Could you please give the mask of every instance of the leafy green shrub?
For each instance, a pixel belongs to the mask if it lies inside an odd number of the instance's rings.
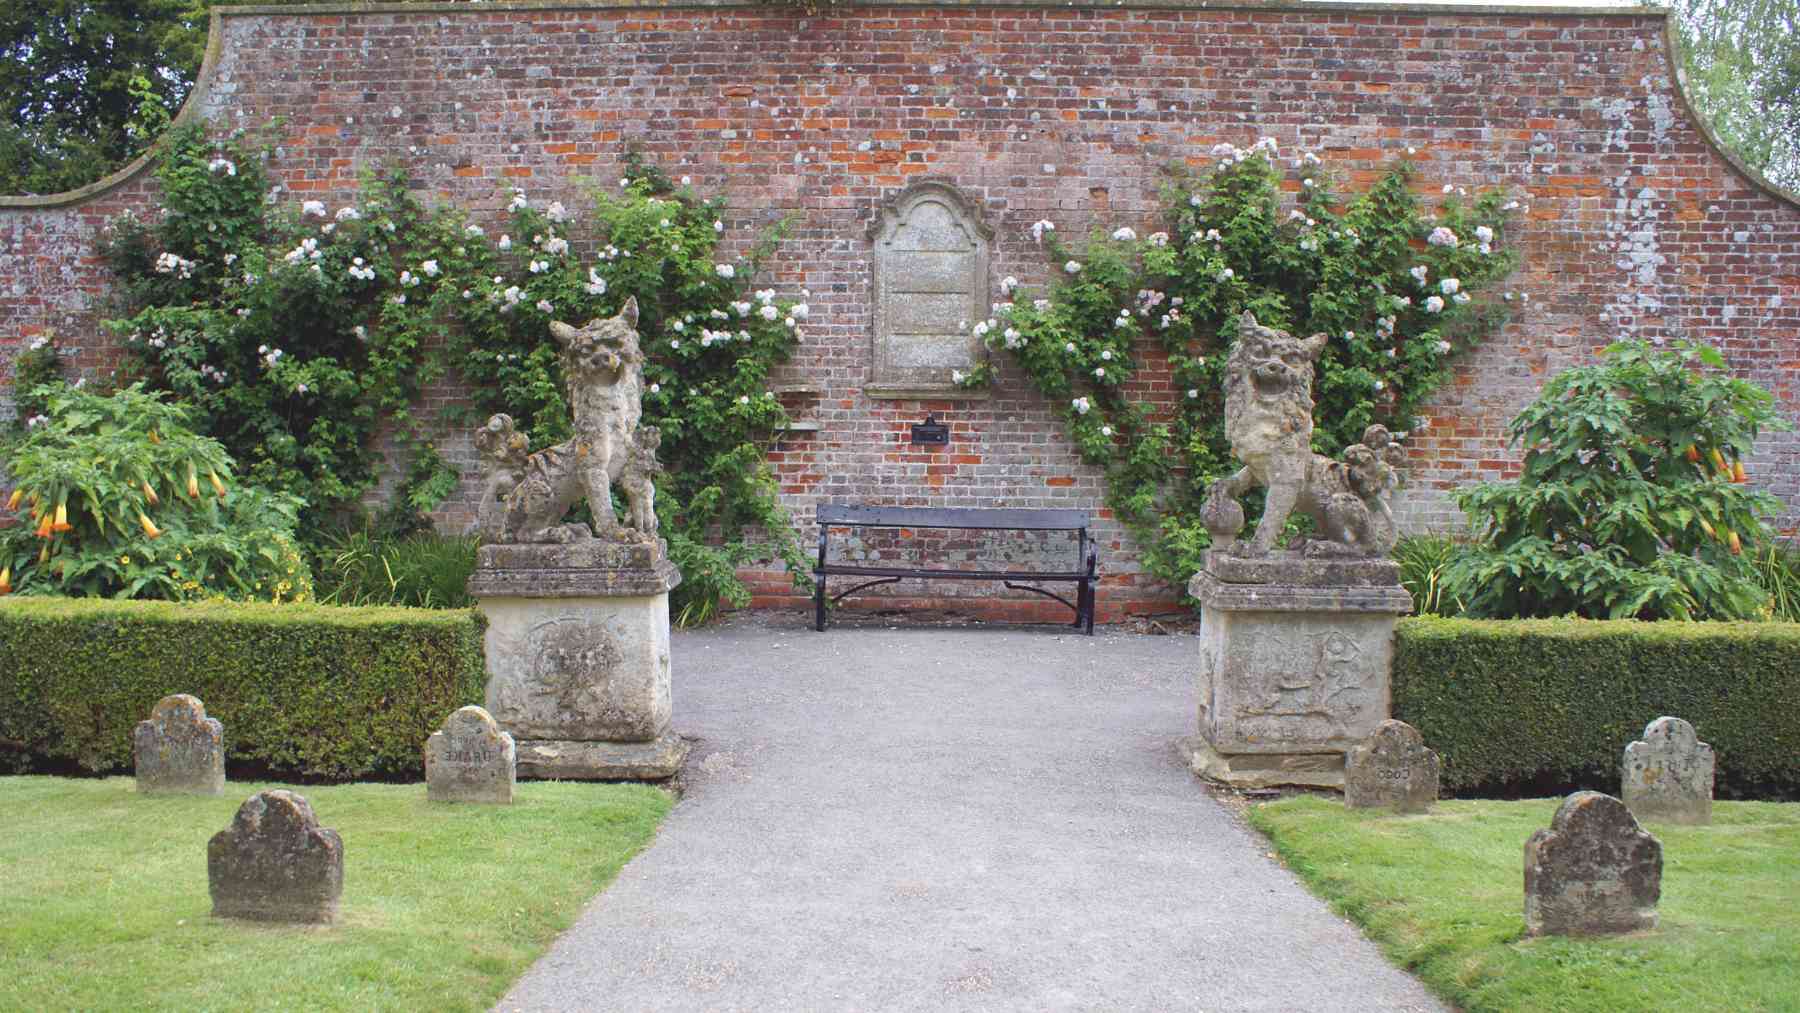
[[[418,533],[395,539],[382,539],[369,528],[352,529],[331,536],[322,553],[315,591],[320,603],[357,606],[386,605],[432,608],[466,608],[475,605],[465,588],[474,568],[477,544],[474,538]]]
[[[185,599],[217,596],[278,601],[305,601],[311,594],[310,573],[293,537],[298,499],[229,483],[232,461],[217,442],[192,432],[187,409],[137,386],[106,396],[56,384],[34,390],[49,415],[39,417],[12,450],[8,464],[15,486],[7,507],[21,510],[30,521],[0,530],[0,593]]]
[[[1543,778],[1616,792],[1623,748],[1658,716],[1674,715],[1691,722],[1716,751],[1721,795],[1800,792],[1800,723],[1794,720],[1794,701],[1800,698],[1800,626],[1783,623],[1665,623],[1568,619],[1489,621],[1408,617],[1398,624],[1393,666],[1392,715],[1417,727],[1444,759],[1443,784],[1451,791],[1483,791]]]
[[[88,599],[16,598],[0,603],[0,763],[19,765],[29,758],[69,759],[94,772],[130,768],[132,731],[160,698],[171,693],[192,693],[224,724],[227,760],[302,777],[347,779],[373,775],[416,775],[421,771],[423,742],[451,710],[480,700],[484,685],[483,620],[477,612],[266,604],[125,602]]]
[[[1241,312],[1295,334],[1327,333],[1332,338],[1317,364],[1315,450],[1330,455],[1359,440],[1366,425],[1380,421],[1399,433],[1415,429],[1415,411],[1448,376],[1453,359],[1491,331],[1506,316],[1505,300],[1476,296],[1511,272],[1515,256],[1502,248],[1507,216],[1520,205],[1493,191],[1470,199],[1447,187],[1439,207],[1427,212],[1412,190],[1412,165],[1396,163],[1361,195],[1340,197],[1319,158],[1307,152],[1293,163],[1299,199],[1284,211],[1284,177],[1273,140],[1264,139],[1248,150],[1222,144],[1213,151],[1218,164],[1201,178],[1178,172],[1168,188],[1164,229],[1141,238],[1130,227],[1094,236],[1079,253],[1062,244],[1049,220],[1032,227],[1060,277],[1041,297],[1002,282],[1011,299],[975,327],[992,350],[1004,351],[1023,367],[1034,387],[1059,409],[1082,460],[1108,469],[1108,503],[1132,532],[1150,572],[1184,588],[1211,540],[1198,516],[1207,485],[1234,467],[1223,427],[1222,376]],[[1140,399],[1131,384],[1144,354],[1167,357],[1176,394],[1173,406]],[[991,383],[994,368],[986,362],[960,380],[966,387]]]
[[[1445,574],[1452,595],[1464,601],[1469,615],[1496,618],[1579,615],[1591,618],[1746,619],[1766,615],[1767,600],[1741,550],[1745,541],[1757,548],[1769,539],[1764,521],[1779,505],[1773,496],[1747,488],[1742,460],[1763,428],[1785,427],[1771,406],[1772,396],[1750,382],[1720,374],[1725,361],[1714,349],[1690,343],[1665,351],[1642,341],[1610,345],[1601,364],[1567,370],[1550,379],[1539,396],[1509,425],[1509,438],[1526,450],[1520,480],[1459,490],[1454,497],[1475,526],[1479,539]]]

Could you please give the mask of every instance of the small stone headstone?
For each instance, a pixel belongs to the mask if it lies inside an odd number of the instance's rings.
[[[1369,737],[1351,748],[1346,757],[1345,778],[1345,804],[1353,808],[1386,808],[1405,813],[1427,812],[1437,798],[1440,784],[1441,761],[1437,753],[1425,746],[1421,735],[1415,728],[1399,720],[1387,719]]]
[[[328,923],[336,918],[343,882],[343,843],[336,831],[321,827],[305,797],[286,790],[268,790],[253,796],[240,807],[231,826],[213,837],[208,846],[208,874],[214,916],[279,922]]]
[[[1525,918],[1528,935],[1599,935],[1655,928],[1662,869],[1662,847],[1655,837],[1642,830],[1622,801],[1599,792],[1585,791],[1571,794],[1559,808],[1549,829],[1536,831],[1524,847]]]
[[[473,802],[509,804],[512,800],[516,774],[516,750],[512,736],[502,731],[485,708],[471,705],[460,708],[446,719],[443,728],[430,736],[424,750],[428,800],[435,802]]]
[[[183,794],[216,795],[221,793],[225,782],[222,725],[218,720],[206,717],[203,702],[191,695],[177,694],[165,697],[156,704],[149,719],[138,723],[133,736],[135,774],[138,792],[145,794]]]
[[[1643,740],[1631,742],[1625,749],[1622,766],[1622,796],[1624,802],[1638,820],[1657,820],[1686,824],[1710,824],[1715,772],[1714,752],[1711,746],[1698,740],[1694,727],[1682,718],[1663,716],[1647,725]]]

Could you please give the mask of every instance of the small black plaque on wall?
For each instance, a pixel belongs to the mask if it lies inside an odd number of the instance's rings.
[[[946,425],[937,421],[934,415],[929,415],[923,423],[914,423],[911,428],[911,440],[912,444],[931,445],[947,445],[949,438],[949,429]]]

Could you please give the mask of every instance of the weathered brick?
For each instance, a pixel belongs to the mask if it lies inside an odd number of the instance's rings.
[[[1658,14],[1289,8],[843,7],[813,13],[777,6],[664,9],[492,4],[461,10],[224,14],[220,67],[234,86],[207,93],[201,111],[223,125],[282,121],[282,153],[272,168],[290,191],[337,202],[353,198],[363,167],[404,163],[425,191],[473,209],[483,225],[500,223],[499,180],[574,205],[582,178],[617,179],[625,145],[729,199],[734,249],[761,226],[788,215],[795,225],[759,284],[811,292],[812,318],[795,360],[776,375],[791,414],[821,429],[783,435],[775,451],[783,497],[806,528],[815,502],[865,500],[918,505],[1085,507],[1102,519],[1103,617],[1168,605],[1173,593],[1139,574],[1133,548],[1103,505],[1104,477],[1077,462],[1056,414],[1005,359],[989,400],[873,401],[863,395],[872,329],[869,224],[881,203],[919,174],[956,183],[996,228],[992,273],[1042,285],[1054,275],[1027,228],[1047,216],[1071,239],[1096,226],[1157,229],[1162,166],[1176,159],[1204,168],[1211,144],[1275,137],[1288,157],[1313,149],[1357,187],[1411,145],[1427,201],[1444,185],[1511,188],[1530,209],[1508,232],[1524,266],[1503,287],[1524,295],[1509,326],[1463,361],[1409,440],[1413,467],[1400,512],[1412,528],[1449,528],[1458,521],[1444,494],[1463,483],[1516,476],[1518,454],[1504,445],[1505,423],[1551,374],[1621,337],[1691,337],[1722,346],[1738,374],[1770,388],[1791,421],[1800,393],[1800,207],[1739,174],[1706,142],[1677,91]],[[96,323],[108,281],[93,246],[108,216],[156,206],[154,182],[143,171],[95,197],[43,208],[0,199],[0,363],[8,364],[26,337],[52,327],[80,370],[103,374],[117,352]],[[896,608],[942,604],[1058,619],[1053,603],[989,599],[989,587],[900,585]],[[1800,436],[1767,436],[1750,464],[1754,479],[1793,504],[1800,493]],[[1167,412],[1175,398],[1164,357],[1147,354],[1129,389]],[[951,427],[950,447],[925,452],[905,443],[909,427],[930,412]],[[786,600],[786,579],[767,566],[745,571],[759,603]],[[446,434],[439,451],[473,476],[476,457],[461,435]],[[445,527],[461,527],[472,505],[467,487],[442,512]],[[461,396],[449,381],[426,392],[430,406]]]

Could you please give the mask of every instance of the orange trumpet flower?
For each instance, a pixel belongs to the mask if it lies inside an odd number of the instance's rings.
[[[190,462],[187,480],[187,492],[191,499],[198,500],[199,496],[199,490],[196,471]]]
[[[68,521],[66,501],[57,504],[51,531],[58,533],[74,530],[72,526]]]
[[[14,489],[7,502],[7,510],[13,510],[17,509],[23,497],[24,489],[21,487]]]
[[[215,471],[209,471],[209,478],[218,498],[223,499],[227,491],[225,485]]]
[[[159,498],[153,487],[146,480],[141,482],[142,489],[148,502],[151,506],[155,506],[159,504]]]
[[[140,511],[139,514],[139,519],[147,537],[154,539],[160,536],[162,532],[147,515]]]
[[[13,588],[11,581],[11,576],[10,565],[0,569],[0,595],[8,594],[12,592]]]

